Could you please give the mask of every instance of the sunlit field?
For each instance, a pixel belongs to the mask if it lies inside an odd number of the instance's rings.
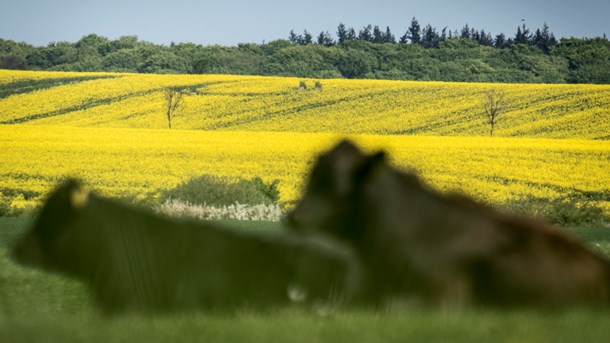
[[[12,206],[34,206],[65,176],[81,177],[94,188],[109,196],[154,199],[159,193],[195,176],[205,174],[247,178],[259,176],[267,181],[279,180],[280,199],[284,204],[297,200],[308,171],[317,155],[344,136],[336,134],[317,133],[205,131],[81,128],[54,126],[2,125],[0,129],[0,159],[4,162],[0,168],[0,191],[7,195],[13,195]],[[610,180],[610,146],[607,141],[485,137],[449,137],[370,135],[352,135],[351,138],[370,151],[386,149],[393,163],[405,169],[418,172],[431,186],[444,191],[462,191],[488,203],[499,204],[528,197],[554,199],[567,197],[586,198],[603,208],[609,209],[609,188],[606,180]]]
[[[163,110],[164,104],[163,89],[170,86],[182,89],[186,94],[183,105],[171,126],[179,129],[255,131],[319,132],[373,134],[468,136],[489,134],[481,106],[484,92],[493,89],[505,92],[509,105],[495,131],[497,136],[517,137],[609,139],[610,86],[460,83],[368,80],[315,80],[291,78],[215,75],[171,75],[0,71],[0,123],[24,123],[36,125],[64,125],[84,127],[168,128]],[[307,88],[300,88],[302,80]]]

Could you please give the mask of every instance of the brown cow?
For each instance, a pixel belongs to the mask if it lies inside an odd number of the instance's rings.
[[[360,266],[351,250],[331,240],[316,237],[304,240],[298,235],[282,232],[249,232],[218,227],[211,223],[165,218],[85,191],[78,182],[71,180],[62,185],[49,196],[33,228],[15,245],[13,256],[20,263],[57,272],[80,279],[89,286],[97,303],[103,312],[114,313],[126,311],[145,312],[158,312],[194,310],[219,311],[247,308],[257,310],[303,301],[312,305],[347,300],[357,292],[360,280]]]
[[[607,306],[610,302],[610,263],[567,234],[544,223],[503,213],[459,195],[443,195],[424,186],[415,175],[399,171],[387,163],[384,153],[366,155],[350,142],[344,141],[320,157],[312,170],[304,196],[289,215],[288,221],[294,231],[305,232],[321,231],[351,243],[363,261],[367,282],[366,300],[382,305],[390,300],[457,306],[466,305],[504,307],[522,306],[543,307],[562,307],[568,305]]]

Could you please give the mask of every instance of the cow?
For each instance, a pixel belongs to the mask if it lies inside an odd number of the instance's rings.
[[[275,232],[260,232],[232,229],[201,221],[172,219],[101,196],[87,190],[80,181],[71,179],[66,181],[50,194],[31,229],[15,245],[11,253],[15,260],[24,265],[40,268],[76,278],[87,284],[101,313],[114,314],[126,312],[152,313],[202,310],[216,312],[247,310],[264,310],[300,302],[313,306],[323,305],[333,306],[346,302],[357,294],[360,282],[360,265],[351,250],[329,239],[318,237],[307,239],[279,230]]]
[[[443,194],[426,186],[415,173],[400,170],[389,163],[385,152],[366,154],[352,142],[344,140],[318,158],[310,174],[302,197],[288,215],[288,225],[292,231],[303,233],[322,232],[344,241],[353,247],[364,266],[365,284],[364,299],[375,306],[386,306],[393,303],[460,308],[465,306],[503,308],[520,307],[547,308],[564,308],[568,306],[608,306],[610,302],[610,263],[565,232],[539,221],[502,212],[459,194]]]

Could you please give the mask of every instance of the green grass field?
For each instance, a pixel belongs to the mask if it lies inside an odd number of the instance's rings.
[[[73,280],[16,265],[8,258],[8,252],[15,239],[27,229],[33,219],[26,217],[14,218],[0,218],[0,342],[253,342],[428,342],[606,342],[610,334],[610,313],[578,309],[560,312],[537,312],[533,311],[489,312],[478,310],[451,312],[436,310],[409,309],[377,311],[356,309],[339,311],[324,315],[308,309],[288,308],[268,313],[243,312],[232,315],[209,315],[202,313],[168,316],[143,317],[134,315],[110,318],[100,316],[91,305],[84,286]],[[610,231],[606,228],[573,228],[571,232],[605,255],[610,257]],[[229,221],[224,224],[251,230],[277,230],[281,224],[270,222],[249,222]]]

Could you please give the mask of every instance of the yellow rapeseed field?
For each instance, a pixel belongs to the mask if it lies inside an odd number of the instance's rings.
[[[154,198],[162,191],[201,174],[248,178],[259,176],[265,181],[280,180],[281,201],[289,204],[298,198],[304,179],[316,155],[347,135],[370,150],[387,149],[394,163],[403,168],[417,171],[431,185],[444,191],[460,190],[486,202],[499,204],[528,197],[548,199],[586,199],[610,213],[610,86],[590,85],[543,85],[419,82],[369,80],[315,80],[291,78],[219,75],[166,75],[13,71],[0,70],[0,193],[15,208],[36,205],[58,181],[67,176],[81,177],[107,195]],[[494,130],[496,137],[490,137],[481,108],[483,93],[491,89],[503,90],[511,104]],[[184,102],[172,124],[173,130],[166,129],[163,89],[177,86],[185,92]],[[298,88],[302,80],[307,84],[306,90]]]
[[[316,155],[342,138],[339,134],[312,133],[226,131],[221,132],[173,130],[86,128],[54,126],[0,125],[0,190],[25,193],[29,197],[15,197],[13,207],[26,206],[34,203],[61,179],[66,176],[76,176],[84,179],[93,187],[111,196],[155,197],[161,190],[170,188],[195,176],[206,174],[248,178],[260,175],[265,181],[280,180],[281,201],[290,202],[298,198],[306,174]],[[610,177],[610,145],[605,141],[509,138],[372,135],[351,135],[350,137],[371,152],[381,148],[389,151],[393,163],[403,168],[417,171],[428,183],[441,190],[461,190],[491,204],[530,196],[552,199],[585,194],[606,194],[606,200],[598,199],[596,205],[610,210],[607,194]]]
[[[484,92],[493,89],[504,90],[509,101],[507,112],[501,116],[494,135],[509,137],[571,138],[584,139],[610,139],[610,85],[544,85],[388,81],[378,80],[319,80],[322,89],[314,88],[315,80],[305,80],[308,89],[299,89],[301,79],[291,78],[212,75],[170,75],[91,73],[71,73],[64,76],[107,76],[99,79],[85,79],[81,82],[61,83],[47,88],[0,98],[0,123],[21,122],[38,125],[64,125],[84,127],[167,128],[167,122],[163,110],[164,104],[163,89],[170,86],[182,87],[187,95],[171,127],[182,129],[253,131],[326,132],[349,134],[405,134],[459,136],[486,135],[489,130],[482,113],[481,104]],[[0,87],[10,87],[10,82],[49,77],[59,78],[63,73],[12,71],[0,71]]]

